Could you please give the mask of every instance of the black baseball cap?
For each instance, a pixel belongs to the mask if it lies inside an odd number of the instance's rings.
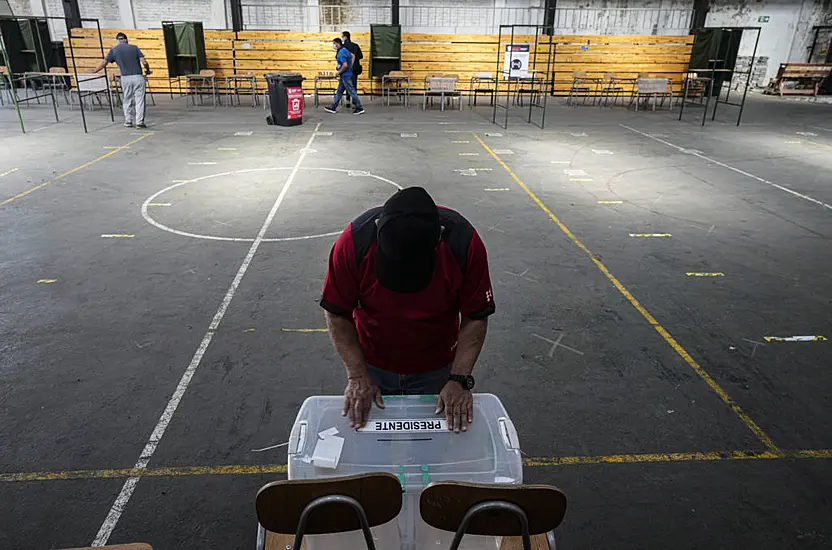
[[[428,286],[433,276],[436,251],[441,233],[441,225],[438,211],[435,203],[426,190],[420,187],[411,187],[399,191],[387,200],[379,217],[377,231],[378,245],[375,260],[376,275],[380,284],[393,292],[410,293],[421,291]]]
[[[116,39],[119,40],[124,39],[122,40],[127,40],[128,38],[126,34],[122,32],[120,32],[116,35]]]

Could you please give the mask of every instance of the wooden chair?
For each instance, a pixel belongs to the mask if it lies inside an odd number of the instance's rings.
[[[517,84],[513,99],[513,104],[519,104],[520,107],[524,106],[523,95],[527,95],[530,97],[530,101],[534,104],[540,100],[542,96],[544,84],[543,83],[543,77],[534,75],[527,77],[521,77],[517,78]]]
[[[613,98],[613,106],[615,106],[618,97],[624,93],[624,86],[616,82],[616,77],[615,73],[605,73],[601,85],[601,89],[599,102],[599,106],[606,106],[611,94]]]
[[[572,105],[573,101],[579,94],[583,94],[584,97],[583,104],[586,104],[586,98],[590,96],[592,89],[587,79],[589,78],[585,71],[575,71],[573,74],[573,81],[569,91],[567,102],[567,105]]]
[[[496,82],[492,73],[480,72],[471,78],[469,94],[469,107],[476,106],[477,96],[481,94],[490,96],[490,104],[493,105],[496,92]]]
[[[390,106],[390,97],[392,93],[398,97],[404,97],[404,103],[406,107],[409,103],[410,89],[410,85],[405,72],[398,70],[391,70],[382,80],[382,102],[386,96],[387,106]],[[389,79],[386,77],[397,77],[394,79]]]
[[[337,88],[339,84],[339,80],[336,76],[336,71],[319,71],[314,80],[314,91],[313,98],[315,107],[319,107],[319,94],[325,92],[333,95],[337,92]]]
[[[520,485],[516,486],[451,482],[430,483],[422,492],[420,499],[420,513],[423,520],[433,528],[456,533],[449,550],[457,550],[465,534],[503,537],[500,550],[555,550],[553,530],[563,521],[567,503],[565,495],[554,487],[543,485]]]
[[[5,105],[4,96],[6,94],[8,94],[10,104],[15,102],[11,95],[14,91],[11,84],[11,80],[9,76],[8,70],[6,66],[0,65],[0,105]]]
[[[42,89],[47,90],[60,91],[63,95],[68,106],[70,104],[69,95],[68,93],[70,88],[67,71],[64,67],[52,67],[48,70],[50,74],[59,75],[65,75],[63,76],[45,77],[42,85]]]
[[[302,550],[304,536],[330,534],[361,530],[368,550],[376,550],[370,528],[387,523],[397,517],[402,507],[402,486],[397,477],[388,473],[373,473],[329,479],[276,481],[263,486],[256,496],[256,509],[258,520],[257,550]]]
[[[188,95],[193,95],[193,104],[196,105],[196,97],[198,96],[201,104],[203,104],[203,95],[206,91],[211,94],[214,106],[217,107],[218,95],[215,70],[210,69],[202,69],[198,74],[192,75],[186,75]]]

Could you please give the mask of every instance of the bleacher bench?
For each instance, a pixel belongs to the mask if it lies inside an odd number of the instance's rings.
[[[832,74],[832,64],[782,63],[779,68],[777,75],[771,86],[771,92],[778,91],[780,96],[787,95],[810,95],[817,96],[819,90],[824,81]],[[794,87],[786,87],[786,83],[794,83]]]

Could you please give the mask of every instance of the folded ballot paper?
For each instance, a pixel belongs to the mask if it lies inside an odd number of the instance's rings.
[[[333,427],[318,433],[318,440],[314,449],[312,458],[312,462],[316,467],[333,469],[337,468],[343,447],[344,443],[344,438],[338,436],[338,432],[337,428]]]

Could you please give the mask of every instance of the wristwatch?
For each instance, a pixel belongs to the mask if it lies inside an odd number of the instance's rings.
[[[457,382],[466,390],[470,390],[474,388],[475,384],[474,376],[468,375],[453,375],[453,374],[449,376],[449,380]]]

